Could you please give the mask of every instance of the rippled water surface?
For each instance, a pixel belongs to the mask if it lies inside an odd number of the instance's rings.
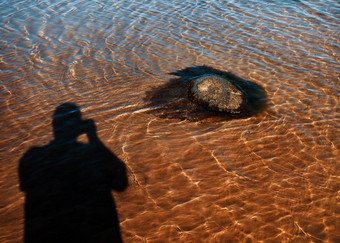
[[[339,77],[340,73],[340,2],[335,0],[265,1],[194,1],[106,1],[59,0],[55,1],[4,1],[0,2],[0,103],[1,132],[0,147],[0,185],[0,242],[20,242],[23,235],[25,195],[19,190],[18,161],[31,146],[43,146],[53,139],[51,122],[54,109],[62,103],[73,102],[82,108],[83,117],[95,119],[100,140],[127,165],[130,186],[123,192],[114,194],[124,242],[339,242],[340,171],[339,167],[340,123],[339,103],[340,89]],[[177,77],[170,73],[203,65],[229,72],[264,87],[268,99],[266,109],[257,115],[241,119],[229,119],[213,117],[194,118],[181,105],[173,106],[169,102],[187,101],[170,82]],[[162,90],[160,102],[150,101],[150,95]]]

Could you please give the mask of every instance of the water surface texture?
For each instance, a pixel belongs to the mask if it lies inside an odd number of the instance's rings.
[[[25,194],[19,190],[18,162],[31,146],[46,146],[53,138],[51,122],[55,107],[66,102],[74,103],[81,107],[84,118],[95,120],[99,138],[126,166],[130,185],[124,192],[114,193],[123,242],[339,242],[340,170],[339,166],[340,124],[339,100],[340,92],[340,2],[335,0],[207,1],[200,0],[176,1],[110,1],[106,0],[88,1],[77,0],[35,1],[1,0],[0,5],[0,122],[1,128],[0,151],[0,242],[20,242],[23,236]],[[165,100],[185,99],[177,94],[173,86],[168,94],[164,89],[178,71],[203,65],[228,72],[261,86],[267,94],[267,109],[253,116],[240,119],[225,119],[210,117],[200,120],[186,119],[181,110],[163,103],[148,102],[148,95],[158,89],[163,90]]]

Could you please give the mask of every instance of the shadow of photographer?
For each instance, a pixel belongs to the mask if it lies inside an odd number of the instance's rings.
[[[53,117],[53,125],[54,139],[47,146],[30,148],[20,161],[19,167],[20,189],[26,193],[25,208],[25,233],[24,238],[25,242],[122,242],[119,227],[119,222],[114,200],[111,191],[123,191],[128,185],[125,165],[101,142],[97,136],[94,120],[82,120],[79,107],[71,103],[66,103],[57,107]],[[89,143],[79,143],[76,138],[86,133]]]

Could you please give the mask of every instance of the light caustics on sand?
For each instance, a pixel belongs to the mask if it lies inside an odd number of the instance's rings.
[[[114,193],[123,241],[131,242],[338,242],[340,237],[337,231],[338,214],[340,124],[339,99],[339,18],[340,4],[336,1],[203,1],[73,1],[59,0],[54,2],[14,0],[0,3],[0,19],[2,28],[0,32],[0,124],[2,128],[0,143],[1,198],[0,217],[0,240],[6,242],[18,242],[23,237],[25,196],[19,189],[18,162],[31,146],[46,146],[53,138],[51,122],[54,110],[58,105],[68,102],[76,103],[81,109],[85,119],[94,119],[100,139],[127,167],[129,186],[123,193]],[[187,96],[186,81],[205,72],[224,74],[231,73],[238,77],[247,92],[252,113],[242,117],[214,115],[195,106]],[[87,142],[85,135],[79,141]]]

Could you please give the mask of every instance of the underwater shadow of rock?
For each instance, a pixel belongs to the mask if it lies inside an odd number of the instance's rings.
[[[267,98],[267,92],[259,85],[241,78],[229,72],[219,70],[206,66],[196,66],[194,67],[189,67],[169,74],[177,76],[177,78],[170,79],[168,83],[159,87],[156,87],[151,90],[146,92],[146,96],[143,100],[147,102],[147,106],[150,110],[150,113],[161,118],[195,121],[201,121],[210,118],[216,118],[226,120],[246,118],[262,112],[266,108]],[[245,110],[240,114],[233,114],[209,111],[190,100],[188,96],[188,90],[190,86],[190,82],[201,75],[206,75],[209,74],[216,74],[228,79],[244,93],[247,98],[247,102]]]

